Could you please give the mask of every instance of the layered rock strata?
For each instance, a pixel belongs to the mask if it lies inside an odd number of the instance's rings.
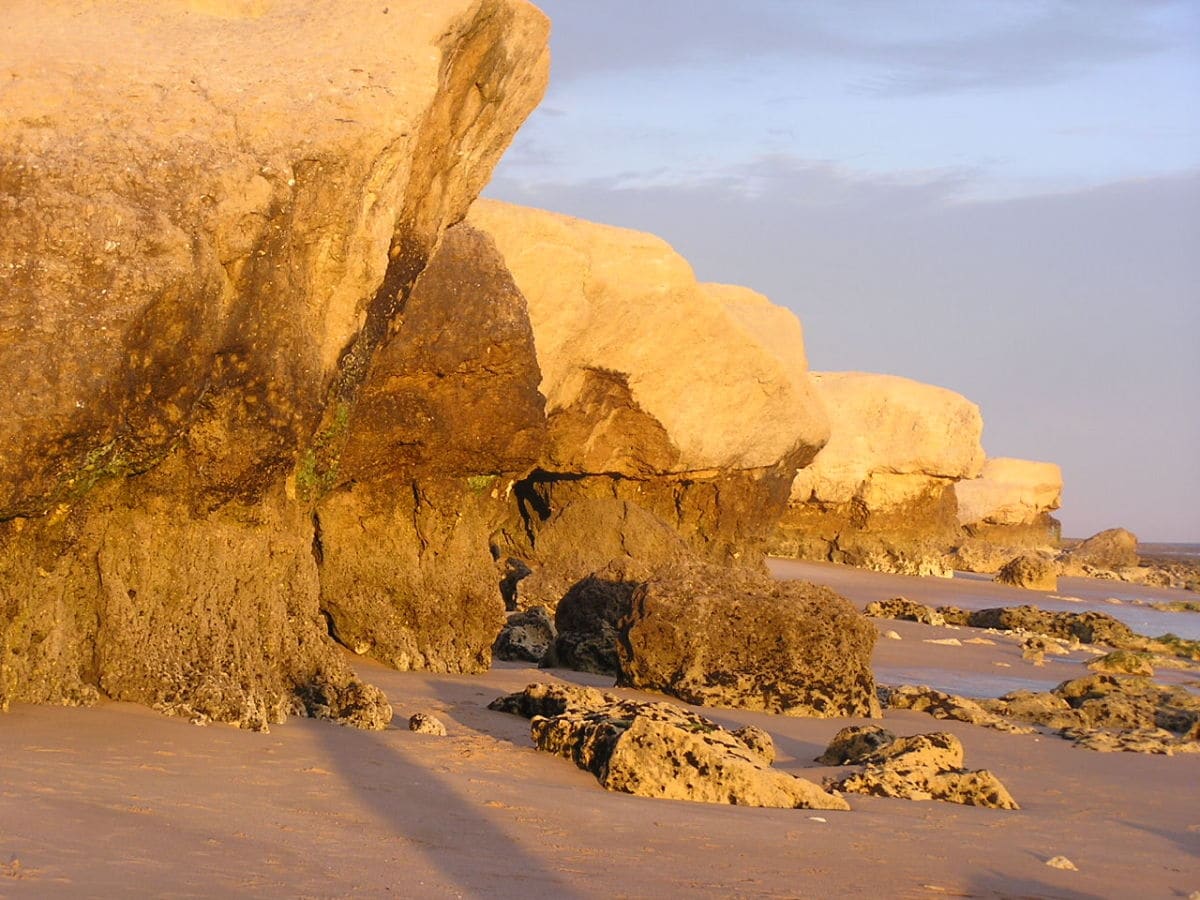
[[[788,507],[770,546],[772,554],[838,562],[881,571],[925,575],[951,575],[947,555],[958,542],[959,532],[954,486],[958,480],[977,476],[983,464],[982,419],[977,407],[955,392],[895,376],[851,372],[813,373],[818,392],[830,416],[831,438],[810,466],[795,474]]]
[[[505,534],[504,552],[527,563],[531,574],[517,586],[517,605],[556,604],[574,582],[610,564],[651,564],[676,560],[682,551],[728,562],[753,562],[784,504],[795,469],[808,463],[828,438],[828,423],[808,376],[801,329],[795,317],[748,290],[698,283],[686,262],[658,237],[483,199],[473,206],[469,221],[492,236],[527,301],[547,405],[548,449],[539,471],[517,486],[525,527]]]
[[[703,717],[671,704],[630,701],[587,687],[532,684],[523,691],[497,699],[488,708],[531,718],[531,734],[537,748],[565,758],[594,775],[605,789],[648,797],[763,807],[847,810],[849,804],[813,783],[771,768],[775,750],[768,734],[753,728],[731,732]]]
[[[1010,458],[991,458],[986,460],[978,477],[960,481],[955,486],[959,522],[964,531],[955,553],[954,566],[966,571],[993,573],[1022,553],[1057,547],[1061,534],[1060,523],[1050,514],[1060,506],[1063,486],[1062,472],[1058,464]]]
[[[404,326],[406,306],[448,226],[462,217],[520,122],[540,98],[547,76],[546,19],[517,0],[398,0],[386,8],[294,0],[153,4],[124,1],[95,5],[18,0],[5,8],[0,166],[0,369],[8,388],[0,398],[0,702],[85,702],[96,693],[259,729],[295,711],[381,728],[391,715],[381,694],[355,679],[330,638],[324,613],[347,644],[399,665],[478,668],[499,618],[499,599],[447,591],[460,576],[421,560],[462,551],[483,570],[478,548],[506,487],[483,488],[470,478],[503,476],[526,458],[521,448],[499,461],[469,455],[406,467],[401,478],[374,465],[404,439],[366,426],[387,403],[389,372],[379,352]],[[439,378],[462,362],[453,351],[415,363],[399,360],[400,381]],[[449,239],[445,253],[474,256],[477,237]],[[398,589],[391,589],[392,555],[410,559]],[[406,349],[436,340],[401,335]]]

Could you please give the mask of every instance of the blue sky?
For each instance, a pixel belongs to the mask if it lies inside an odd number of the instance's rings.
[[[1200,2],[957,0],[953,2],[728,2],[724,0],[545,0],[539,4],[553,19],[551,89],[499,167],[488,195],[661,234],[686,256],[703,279],[748,284],[794,310],[804,322],[812,367],[894,372],[956,389],[982,405],[988,454],[1054,460],[1065,468],[1064,531],[1075,535],[1124,524],[1146,540],[1200,540],[1200,164]]]

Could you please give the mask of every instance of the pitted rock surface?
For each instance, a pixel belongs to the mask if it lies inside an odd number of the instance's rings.
[[[898,738],[855,760],[865,766],[861,771],[830,782],[826,785],[836,791],[915,800],[936,800],[997,809],[1020,809],[998,778],[988,770],[968,771],[963,768],[964,754],[961,741],[950,733],[936,732]]]
[[[790,715],[828,717],[877,715],[879,710],[870,658],[877,635],[875,627],[844,598],[827,588],[796,581],[777,581],[764,574],[710,565],[690,565],[665,569],[634,589],[630,612],[619,624],[620,684],[664,692],[695,704],[764,710]]]
[[[567,759],[596,776],[603,788],[642,796],[765,807],[846,810],[849,805],[810,782],[770,768],[761,733],[743,736],[726,730],[707,719],[668,703],[647,703],[625,700],[594,689],[534,684],[523,691],[496,699],[489,708],[531,717],[531,733],[537,747]]]

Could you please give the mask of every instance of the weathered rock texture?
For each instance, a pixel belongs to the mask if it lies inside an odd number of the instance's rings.
[[[1038,591],[1053,591],[1057,589],[1058,567],[1051,561],[1035,553],[1025,553],[1014,558],[999,569],[994,579],[998,583]]]
[[[771,544],[771,552],[781,555],[839,562],[882,571],[927,575],[950,575],[946,554],[957,544],[959,533],[954,487],[956,480],[977,476],[983,464],[982,419],[976,406],[952,391],[890,375],[843,372],[812,375],[830,417],[831,439],[812,464],[795,475],[787,511]]]
[[[673,560],[681,549],[730,562],[753,562],[784,504],[795,468],[807,464],[828,438],[828,424],[807,374],[801,329],[792,315],[745,289],[698,284],[687,262],[657,237],[492,201],[478,201],[468,221],[492,235],[528,304],[547,405],[549,447],[540,469],[518,486],[525,529],[507,534],[506,553],[527,561],[533,573],[517,586],[517,604],[556,604],[571,584],[611,563],[649,563]]]
[[[526,611],[509,613],[505,624],[493,645],[493,657],[502,660],[541,663],[553,649],[557,633],[553,618],[545,607],[534,607]]]
[[[388,450],[406,444],[398,429],[411,381],[458,375],[464,356],[433,349],[418,361],[375,359],[394,336],[409,350],[440,347],[436,336],[405,333],[405,307],[447,227],[462,217],[515,130],[545,89],[547,22],[534,8],[514,0],[393,0],[385,8],[316,0],[90,4],[17,0],[6,5],[0,40],[0,367],[7,389],[0,397],[0,702],[84,702],[96,693],[258,728],[295,710],[380,728],[391,715],[381,694],[355,680],[328,635],[321,608],[347,643],[397,664],[468,669],[482,664],[494,633],[469,623],[500,619],[498,600],[445,590],[458,578],[425,561],[469,544],[471,560],[504,488],[454,516],[478,482],[455,484],[450,476],[503,474],[525,457],[519,434],[510,457],[470,453],[461,433],[429,439],[432,458],[385,474]],[[464,231],[443,248],[450,258],[474,255],[484,239]],[[459,307],[411,314],[442,322],[471,304]],[[367,426],[397,397],[386,426]],[[526,421],[521,405],[495,414]],[[440,458],[449,445],[464,451],[448,462]],[[486,306],[489,285],[471,294]]]
[[[887,707],[927,712],[936,718],[962,721],[1011,733],[1030,733],[1042,727],[1089,749],[1165,754],[1200,752],[1200,698],[1183,688],[1154,683],[1148,677],[1100,673],[1069,680],[1046,692],[1018,690],[997,698],[974,699],[953,695],[923,686],[900,686],[882,690]]]
[[[830,717],[879,714],[870,659],[876,636],[875,628],[844,599],[829,589],[797,581],[778,581],[753,572],[706,565],[680,567],[662,572],[634,589],[629,614],[620,622],[617,647],[620,664],[619,683],[668,693],[695,704],[765,710],[790,715]]]
[[[963,535],[955,555],[955,566],[966,571],[993,573],[1022,552],[1056,546],[1060,538],[1060,524],[1050,514],[1060,506],[1063,482],[1060,466],[1052,463],[1009,458],[987,459],[978,477],[961,481],[955,485],[959,522],[963,528]]]
[[[1099,532],[1060,554],[1058,561],[1062,575],[1092,575],[1097,569],[1114,570],[1137,567],[1139,563],[1137,536],[1125,529],[1115,528]]]
[[[842,778],[832,780],[826,785],[836,791],[917,800],[939,800],[967,805],[1001,809],[1020,809],[1012,796],[995,775],[986,770],[969,771],[964,768],[964,750],[958,738],[946,731],[898,738],[874,749],[869,749],[870,741],[862,741],[856,752],[845,755],[847,737],[840,733],[827,753],[836,752],[846,756],[840,764],[862,764],[863,770]]]
[[[848,804],[812,783],[770,767],[774,750],[767,734],[756,728],[734,733],[705,718],[671,704],[630,701],[586,687],[533,684],[521,692],[497,699],[489,708],[532,718],[531,731],[536,747],[569,760],[595,775],[604,788],[640,796],[763,807],[848,810]]]

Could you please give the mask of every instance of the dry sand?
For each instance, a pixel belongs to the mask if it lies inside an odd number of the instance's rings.
[[[551,676],[603,686],[602,678],[501,664],[482,678],[395,672],[358,662],[363,674],[387,692],[396,709],[396,728],[375,735],[308,720],[292,720],[263,736],[222,726],[199,727],[128,704],[106,703],[90,710],[19,706],[0,720],[0,897],[248,896],[561,897],[769,896],[774,897],[1184,897],[1200,889],[1200,755],[1171,757],[1094,753],[1049,736],[1009,735],[906,711],[888,712],[885,725],[900,734],[946,729],[963,739],[970,768],[992,768],[1024,808],[1011,812],[853,796],[851,813],[766,810],[650,800],[608,793],[570,763],[531,749],[527,721],[485,709],[496,695]],[[894,669],[987,682],[994,674],[1048,685],[1081,671],[1082,656],[1037,668],[1024,661],[1012,639],[953,647],[923,641],[976,634],[884,621],[904,638],[878,642],[877,663],[887,681]],[[956,587],[993,604],[1014,602],[1009,594],[979,583],[902,578],[828,567],[778,563],[776,573],[830,581],[859,604],[897,594],[933,603],[956,602]],[[811,763],[846,720],[805,720],[734,711],[708,711],[723,724],[755,723],[775,735],[782,767],[817,779],[830,772]],[[404,729],[408,714],[433,711],[448,725],[448,738],[421,736]],[[1052,869],[1045,862],[1058,854],[1073,860],[1079,871]]]

